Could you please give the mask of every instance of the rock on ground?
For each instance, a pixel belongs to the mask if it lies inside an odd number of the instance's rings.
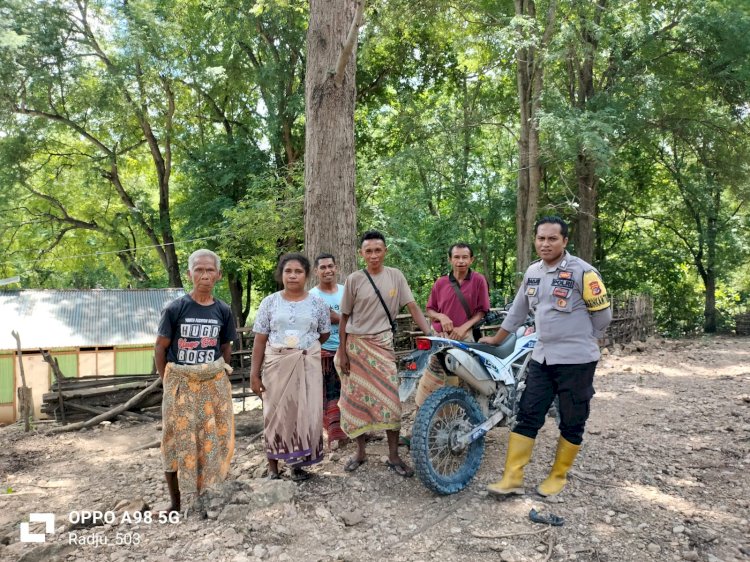
[[[565,492],[549,501],[532,495],[500,501],[487,496],[483,488],[501,475],[508,428],[498,428],[487,434],[485,456],[477,476],[463,493],[439,498],[426,490],[418,478],[404,479],[387,470],[380,459],[387,453],[384,440],[368,443],[369,460],[354,473],[346,473],[342,466],[355,449],[350,444],[311,469],[315,477],[302,483],[262,480],[265,464],[262,444],[253,438],[255,428],[262,427],[260,411],[238,414],[238,426],[250,429],[238,433],[235,457],[229,480],[205,496],[186,519],[147,518],[147,508],[168,500],[158,449],[136,449],[160,437],[157,425],[119,422],[75,433],[46,436],[39,431],[24,435],[18,425],[0,429],[0,560],[87,561],[176,560],[230,562],[269,560],[353,561],[400,560],[408,561],[545,560],[551,547],[551,560],[647,561],[652,560],[738,561],[750,559],[750,352],[749,338],[707,337],[682,341],[656,339],[610,350],[600,363],[586,437]],[[550,419],[540,434],[526,476],[529,490],[545,476],[553,456],[558,433]],[[55,513],[55,531],[41,544],[20,542],[20,524],[37,512]],[[565,526],[548,530],[527,520],[531,508],[565,517]],[[80,521],[83,512],[115,513],[117,521]],[[413,421],[414,404],[404,406],[405,434]],[[44,533],[44,524],[30,523],[30,533]],[[124,511],[131,515],[127,523],[121,522]]]

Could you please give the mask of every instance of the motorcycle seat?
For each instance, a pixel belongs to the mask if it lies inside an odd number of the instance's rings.
[[[493,346],[488,344],[464,342],[466,346],[489,354],[502,359],[506,358],[514,351],[517,338],[516,334],[511,334],[498,346]]]

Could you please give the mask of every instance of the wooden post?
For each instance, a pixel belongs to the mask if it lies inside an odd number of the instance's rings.
[[[49,352],[41,349],[39,350],[45,362],[49,364],[53,371],[53,373],[57,382],[58,397],[60,409],[61,422],[64,426],[66,423],[65,407],[62,388],[62,382],[64,378],[56,358],[53,358]]]
[[[24,420],[24,432],[30,432],[30,419],[33,414],[33,409],[32,390],[26,385],[25,374],[22,359],[22,349],[19,335],[14,329],[11,333],[17,343],[17,347],[18,361],[20,370],[22,386],[18,388],[17,395],[18,393],[19,405],[21,415]]]

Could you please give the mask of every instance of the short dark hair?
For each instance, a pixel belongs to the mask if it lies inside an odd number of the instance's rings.
[[[470,245],[464,242],[458,242],[456,243],[455,243],[451,246],[450,247],[448,251],[448,257],[452,259],[452,251],[457,248],[465,248],[469,250],[470,256],[471,257],[473,257],[473,251]]]
[[[362,234],[360,241],[360,247],[365,241],[370,240],[381,240],[386,246],[386,240],[384,236],[380,231],[374,230],[368,230]]]
[[[560,226],[561,234],[564,238],[568,238],[568,225],[561,217],[557,216],[546,216],[539,219],[536,223],[534,229],[534,234],[536,235],[539,226],[543,224],[557,224]]]
[[[277,282],[281,285],[282,281],[283,271],[287,263],[294,261],[298,261],[303,268],[307,277],[310,273],[310,262],[307,257],[300,253],[287,253],[280,257],[274,276]]]
[[[324,259],[331,259],[335,265],[336,263],[335,256],[329,253],[321,253],[315,258],[314,263],[314,267],[317,268],[319,264],[320,261]]]

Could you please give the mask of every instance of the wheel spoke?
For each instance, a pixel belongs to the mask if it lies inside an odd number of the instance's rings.
[[[467,453],[467,449],[457,454],[452,451],[450,439],[452,433],[463,433],[471,426],[464,406],[457,402],[449,402],[442,405],[435,413],[428,434],[428,455],[433,466],[441,475],[448,476],[455,474],[461,468]]]

